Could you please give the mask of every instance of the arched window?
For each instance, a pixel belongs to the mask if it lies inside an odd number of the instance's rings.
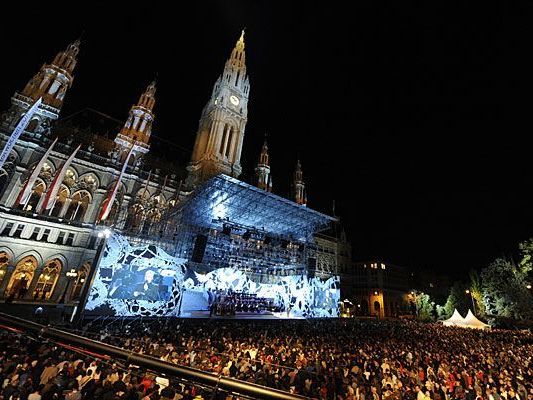
[[[65,215],[65,218],[71,220],[79,221],[83,222],[83,218],[91,199],[90,195],[87,191],[83,190],[84,191],[79,191],[74,194],[71,200],[70,205]]]
[[[72,290],[70,297],[70,300],[79,300],[83,287],[86,282],[88,274],[90,268],[90,264],[86,263],[79,269],[75,280],[73,285]]]
[[[3,193],[5,188],[7,188],[7,186],[9,179],[9,175],[6,170],[2,168],[1,170],[0,168],[0,197]]]
[[[25,294],[34,276],[35,270],[38,264],[36,258],[32,256],[28,256],[18,262],[16,267],[12,275],[9,283],[6,289],[6,297],[13,297],[22,298]]]
[[[224,126],[222,139],[220,145],[220,146],[219,152],[222,156],[224,152],[224,147],[227,134],[228,126],[226,123]]]
[[[60,217],[61,212],[66,201],[69,197],[70,196],[70,192],[68,188],[64,185],[61,185],[61,186],[57,195],[56,201],[53,207],[50,215],[58,217]]]
[[[231,147],[232,143],[232,141],[234,134],[234,130],[232,126],[230,129],[230,131],[228,141],[225,152],[225,156],[228,157],[229,157]]]
[[[379,301],[374,301],[374,311],[378,314],[380,313],[380,309],[381,307]]]
[[[7,274],[7,268],[9,264],[9,258],[8,254],[4,251],[0,252],[0,285],[1,285]]]
[[[69,187],[71,187],[76,184],[77,180],[77,174],[73,169],[69,168],[68,168],[65,174],[65,176],[63,182],[63,183]]]
[[[34,187],[32,193],[27,202],[24,206],[23,209],[29,211],[35,211],[40,200],[42,196],[46,189],[46,184],[40,179],[39,179],[35,182]]]
[[[34,132],[37,127],[39,123],[39,120],[36,118],[35,118],[31,120],[26,129],[26,131],[30,132]]]
[[[142,224],[144,217],[145,211],[143,206],[139,203],[133,205],[130,209],[129,218],[130,216],[130,221],[129,225],[130,229],[134,231],[139,229]]]
[[[57,258],[48,262],[43,269],[39,277],[33,293],[33,299],[49,300],[52,295],[56,285],[58,279],[60,275],[62,264]]]

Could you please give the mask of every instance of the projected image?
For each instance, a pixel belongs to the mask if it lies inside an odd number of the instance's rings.
[[[131,299],[155,301],[167,301],[170,299],[173,280],[173,276],[172,271],[164,270],[160,272],[155,269],[153,269],[123,264],[114,271],[109,287],[109,298],[120,299]]]
[[[203,274],[186,268],[186,259],[173,257],[154,245],[134,247],[122,236],[114,234],[107,243],[88,297],[86,312],[98,315],[131,316],[180,316],[196,310],[208,310],[210,294],[220,291],[243,293],[261,298],[269,299],[284,312],[289,311],[292,317],[338,317],[338,301],[340,300],[339,277],[333,276],[325,280],[310,278],[306,275],[283,276],[277,283],[257,283],[242,271],[235,268],[222,268]]]

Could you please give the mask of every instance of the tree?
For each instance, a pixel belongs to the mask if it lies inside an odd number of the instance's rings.
[[[532,297],[526,286],[526,274],[522,271],[527,270],[528,260],[517,268],[513,264],[506,260],[501,258],[496,260],[481,272],[483,299],[487,315],[492,316],[509,317],[517,319],[528,319],[533,318],[533,302]]]
[[[522,254],[522,258],[519,264],[519,272],[525,280],[529,272],[533,270],[533,238],[530,239],[519,244],[519,248]]]
[[[415,299],[417,310],[418,319],[425,322],[434,321],[433,308],[433,303],[432,303],[429,295],[424,293],[415,293]]]
[[[470,300],[466,291],[470,287],[462,282],[456,281],[450,289],[450,293],[444,306],[438,306],[437,309],[439,319],[445,319],[450,318],[456,308],[462,315],[466,315],[467,311],[471,306],[469,302]]]
[[[486,314],[485,307],[483,300],[482,282],[479,273],[475,270],[471,270],[469,274],[470,278],[470,288],[471,294],[475,302],[476,310],[472,310],[473,312],[478,314],[478,316],[485,317]]]

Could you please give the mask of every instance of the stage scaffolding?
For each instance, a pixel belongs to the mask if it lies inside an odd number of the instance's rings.
[[[173,255],[189,259],[190,264],[199,272],[207,272],[217,268],[234,267],[256,277],[258,281],[267,282],[275,280],[277,276],[287,276],[306,272],[316,259],[316,249],[314,245],[314,235],[328,228],[336,219],[225,175],[218,175],[203,184],[162,217],[159,223],[152,226],[148,235],[130,235],[124,231],[133,244],[151,244],[156,245]],[[203,237],[204,242],[199,255],[198,244],[199,237]]]

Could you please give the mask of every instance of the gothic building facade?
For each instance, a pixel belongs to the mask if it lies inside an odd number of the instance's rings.
[[[80,47],[80,41],[73,42],[49,63],[44,65],[22,90],[13,95],[10,108],[2,114],[0,121],[0,149],[4,147],[21,118],[39,98],[42,102],[0,170],[0,299],[17,303],[76,304],[88,279],[100,241],[97,233],[108,225],[135,241],[154,241],[165,227],[161,222],[202,183],[221,173],[238,178],[242,172],[241,155],[247,119],[250,84],[246,69],[244,31],[226,63],[222,74],[215,83],[211,96],[202,112],[193,151],[185,173],[168,167],[168,163],[158,163],[150,152],[152,129],[155,118],[156,82],[151,82],[122,122],[90,109],[65,118],[60,117],[62,107],[74,80]],[[256,168],[256,185],[267,192],[272,191],[268,146],[265,140]],[[298,161],[294,175],[294,201],[301,206],[306,206],[307,198],[301,165]],[[327,264],[328,273],[336,273],[336,259],[331,258],[329,243],[317,246],[318,265]]]

